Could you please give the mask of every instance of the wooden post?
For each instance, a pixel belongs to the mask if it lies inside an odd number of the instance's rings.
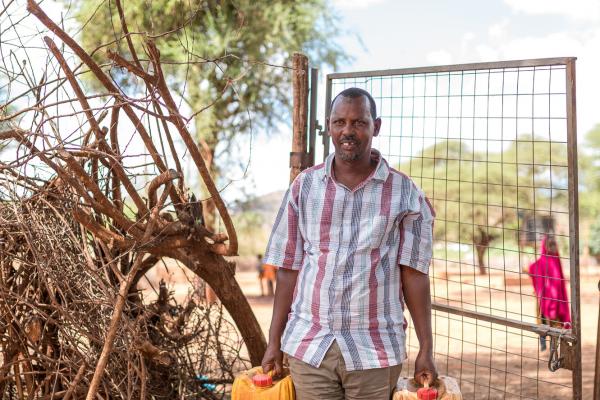
[[[290,154],[290,183],[294,180],[299,173],[308,166],[307,164],[308,155],[307,151],[308,99],[308,59],[304,54],[298,53],[293,53],[293,60],[292,84],[293,88],[293,130],[292,151]]]

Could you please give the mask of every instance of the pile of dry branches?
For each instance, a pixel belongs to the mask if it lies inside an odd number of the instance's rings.
[[[234,266],[222,256],[237,254],[237,237],[226,208],[208,172],[200,152],[187,127],[190,120],[181,114],[163,75],[159,50],[150,39],[144,43],[146,61],[140,61],[128,34],[125,38],[133,55],[131,61],[108,49],[105,65],[100,65],[32,0],[28,0],[28,11],[62,42],[62,49],[48,36],[42,41],[53,64],[49,64],[41,82],[30,82],[25,95],[35,98],[30,106],[0,113],[0,144],[8,144],[17,151],[13,161],[0,163],[0,341],[2,362],[0,370],[0,393],[6,398],[147,398],[222,398],[235,370],[242,366],[240,334],[252,364],[259,364],[266,344],[255,316],[234,277]],[[183,304],[174,304],[165,285],[160,286],[158,300],[149,304],[135,288],[141,277],[164,257],[177,260],[213,287],[222,305],[209,305],[192,296]],[[182,143],[213,199],[227,233],[210,232],[203,224],[201,203],[187,190],[176,143]],[[125,164],[124,127],[131,126],[151,167],[146,166],[146,197],[141,196],[138,185],[140,176]],[[146,87],[144,98],[130,98],[114,82],[106,70],[117,67],[129,73]],[[86,94],[78,75],[91,74],[104,89],[102,93]],[[81,121],[74,130],[66,121],[75,119]],[[222,306],[234,323],[224,317]],[[64,112],[64,105],[71,107],[72,112]],[[149,126],[160,127],[152,133]],[[128,32],[122,17],[123,31]]]
[[[95,366],[105,345],[118,292],[117,274],[131,268],[135,252],[126,253],[111,262],[117,266],[113,271],[109,265],[100,265],[108,258],[100,256],[104,246],[98,240],[91,244],[78,223],[69,218],[74,202],[73,196],[55,187],[49,187],[45,193],[20,201],[3,202],[0,206],[0,240],[1,306],[0,335],[3,363],[1,370],[0,392],[7,398],[82,398],[89,388]],[[167,399],[186,397],[222,398],[228,388],[222,384],[231,382],[235,371],[242,367],[240,353],[242,344],[234,327],[224,318],[220,305],[204,305],[196,298],[191,298],[183,305],[174,304],[165,285],[160,285],[158,300],[146,305],[140,293],[133,291],[128,294],[122,317],[112,340],[113,344],[99,387],[101,398],[144,398],[148,395]]]

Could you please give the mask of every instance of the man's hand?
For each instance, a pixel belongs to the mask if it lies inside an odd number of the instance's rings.
[[[429,387],[431,387],[438,376],[431,352],[425,351],[419,351],[419,352],[415,361],[415,369],[414,378],[417,383],[424,386],[426,382]]]
[[[262,359],[261,366],[265,374],[274,369],[275,376],[281,376],[282,372],[283,358],[283,353],[280,349],[279,345],[272,342],[267,346],[265,354]]]

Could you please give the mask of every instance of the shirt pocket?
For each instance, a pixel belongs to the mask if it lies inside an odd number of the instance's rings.
[[[371,223],[370,240],[370,244],[371,248],[379,248],[382,244],[385,237],[388,232],[388,224],[389,216],[376,215],[373,219]]]

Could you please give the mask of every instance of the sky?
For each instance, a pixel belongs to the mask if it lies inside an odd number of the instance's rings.
[[[344,72],[495,61],[553,57],[577,57],[577,114],[579,143],[587,132],[600,122],[597,99],[600,92],[600,0],[452,0],[399,1],[395,0],[333,0],[334,14],[339,20],[343,35],[338,41],[352,57],[352,61],[340,67],[337,72]],[[291,145],[291,127],[281,126],[278,132],[268,138],[259,134],[254,138],[253,155],[245,184],[252,193],[262,194],[277,190],[285,190],[289,180],[288,156]],[[321,71],[319,111],[321,122],[324,114],[324,75],[332,71]]]

